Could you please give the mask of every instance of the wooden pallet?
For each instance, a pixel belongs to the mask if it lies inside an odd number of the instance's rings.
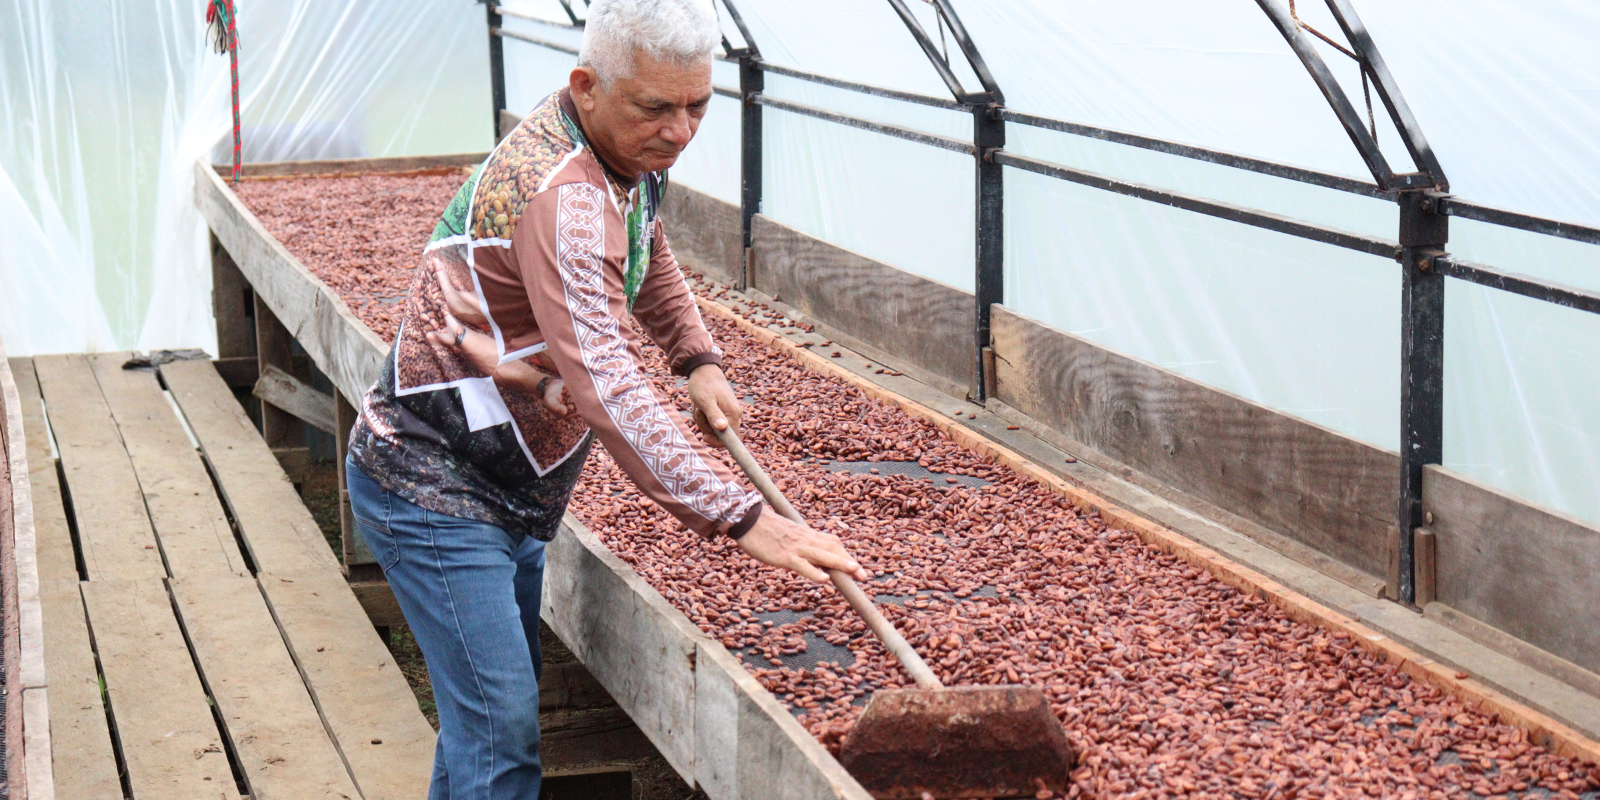
[[[426,795],[435,739],[400,672],[344,578],[337,560],[261,437],[209,361],[169,364],[162,372],[121,369],[126,354],[47,356],[12,362],[27,428],[41,579],[55,784],[63,798],[330,798],[408,798]],[[63,481],[58,481],[46,423],[54,436]]]

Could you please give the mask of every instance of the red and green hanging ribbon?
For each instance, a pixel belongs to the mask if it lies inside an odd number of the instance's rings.
[[[233,0],[211,0],[207,9],[208,37],[217,53],[226,52],[230,54],[233,125],[233,180],[236,184],[241,178],[241,136],[238,67],[238,41]]]

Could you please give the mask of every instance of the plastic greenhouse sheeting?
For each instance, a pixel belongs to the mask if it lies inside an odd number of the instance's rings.
[[[215,331],[209,295],[211,274],[206,228],[193,203],[193,163],[202,156],[231,161],[231,119],[228,57],[209,51],[204,39],[206,2],[141,0],[0,0],[0,297],[0,334],[12,354],[199,346],[214,349]],[[492,142],[484,11],[470,0],[361,0],[327,4],[308,0],[241,0],[238,11],[244,156],[251,161],[485,151]]]
[[[1005,208],[1007,303],[1029,317],[1392,451],[1399,441],[1400,273],[1391,261],[1008,169]],[[1364,164],[1296,57],[1255,2],[1028,0],[976,3],[954,2],[1012,109],[1242,153],[1366,179]],[[1600,106],[1600,8],[1583,2],[1408,1],[1357,5],[1459,196],[1587,224],[1599,224]],[[1448,285],[1445,466],[1549,506],[1600,522],[1600,372],[1589,367],[1600,350],[1600,318],[1451,280]],[[778,110],[766,109],[764,213],[806,232],[926,277],[969,290],[973,283],[973,169],[970,157]],[[879,0],[735,0],[767,62],[939,97],[949,93],[888,4]],[[1398,226],[1395,204],[1124,146],[1010,123],[1008,149],[1060,163],[1393,239]],[[1449,249],[1460,256],[1579,286],[1600,289],[1600,248],[1456,219]],[[970,142],[973,122],[964,114],[877,98],[768,74],[767,94]],[[719,98],[673,178],[729,202],[738,202],[738,103]],[[507,72],[525,107],[562,82],[574,59],[556,54],[550,71]],[[1361,81],[1353,62],[1325,46],[1322,55],[1359,106]],[[1413,168],[1379,104],[1378,140],[1397,171]],[[1337,37],[1338,27],[1322,3],[1297,3],[1302,21]],[[554,0],[525,0],[518,7],[551,19],[564,19]],[[925,3],[910,3],[926,30],[937,36],[938,25]],[[965,86],[979,88],[952,43],[948,44]],[[719,64],[718,82],[737,86],[737,71]]]
[[[204,233],[189,200],[188,165],[227,133],[226,59],[201,49],[202,3],[86,0],[67,12],[41,0],[0,0],[0,115],[0,280],[8,297],[38,298],[0,317],[0,333],[14,352],[208,343]],[[1006,301],[1025,315],[1389,450],[1398,446],[1399,273],[1393,262],[1006,169]],[[1079,0],[953,1],[1013,109],[1365,177],[1363,164],[1305,71],[1255,1],[1102,3]],[[1512,3],[1483,0],[1355,1],[1459,196],[1590,225],[1600,224],[1600,47],[1600,7],[1578,0]],[[464,0],[332,4],[263,0],[240,9],[248,155],[261,159],[471,151],[490,143],[483,6]],[[1445,466],[1561,510],[1600,522],[1599,318],[1451,280],[1448,286]],[[967,156],[767,108],[764,213],[809,233],[923,276],[971,289],[973,168]],[[930,95],[948,93],[885,0],[734,0],[768,62]],[[1009,149],[1066,164],[1393,239],[1398,217],[1393,204],[1118,145],[1008,124]],[[1600,248],[1455,219],[1449,250],[1461,256],[1583,287],[1600,289]],[[968,141],[970,117],[768,75],[767,94]],[[730,202],[738,202],[738,102],[719,97],[672,179]],[[507,39],[508,106],[522,112],[565,81],[573,57]],[[1324,46],[1321,52],[1359,106],[1361,84],[1353,62]],[[1412,166],[1379,105],[1378,138],[1397,170]],[[1306,22],[1337,37],[1337,26],[1321,2],[1301,0],[1297,11]],[[576,46],[576,33],[508,18],[505,26]],[[516,0],[507,6],[564,22],[557,0]],[[928,4],[909,2],[927,31],[939,35]],[[716,82],[737,85],[735,68],[718,63]],[[978,85],[957,54],[958,73],[970,89]]]

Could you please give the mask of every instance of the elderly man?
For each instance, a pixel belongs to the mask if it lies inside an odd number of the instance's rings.
[[[456,195],[431,237],[405,305],[403,322],[380,378],[366,396],[351,439],[347,487],[361,532],[384,570],[426,659],[441,725],[429,798],[535,798],[538,794],[538,625],[545,542],[553,538],[594,439],[598,438],[644,494],[702,537],[729,536],[751,557],[821,581],[832,568],[866,577],[836,539],[773,513],[707,449],[717,431],[739,423],[742,411],[657,219],[666,174],[694,134],[711,98],[711,55],[721,36],[706,0],[598,0],[591,5],[579,59],[566,87],[545,99],[494,151]],[[702,443],[647,380],[630,314],[666,352],[673,373],[686,377]]]

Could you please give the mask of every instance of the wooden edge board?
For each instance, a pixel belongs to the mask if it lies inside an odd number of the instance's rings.
[[[38,579],[42,581],[61,579],[77,580],[79,576],[75,548],[66,514],[50,433],[46,424],[43,400],[31,359],[11,359],[12,375],[22,403],[22,424],[26,435],[31,511]]]
[[[457,154],[312,160],[305,161],[261,162],[242,165],[241,174],[246,180],[277,176],[290,179],[326,175],[414,172],[477,165],[488,157],[489,151]],[[221,177],[231,178],[232,165],[211,165],[212,171]]]
[[[705,635],[570,513],[563,518],[562,533],[549,543],[541,617],[629,715],[686,782],[694,781],[694,659],[696,638]]]
[[[19,677],[23,688],[45,687],[48,681],[44,666],[43,633],[39,567],[37,557],[31,482],[27,457],[27,434],[20,394],[3,347],[0,342],[0,390],[3,394],[7,449],[11,486],[12,540],[19,640]]]
[[[1013,451],[975,433],[941,413],[889,391],[785,339],[781,334],[757,326],[722,304],[696,296],[702,311],[731,322],[743,331],[816,372],[845,381],[879,402],[891,405],[940,429],[959,445],[990,458],[1054,490],[1083,511],[1098,513],[1109,526],[1132,532],[1143,541],[1173,555],[1238,590],[1272,603],[1292,619],[1347,634],[1353,641],[1416,680],[1444,691],[1472,707],[1529,731],[1534,741],[1555,753],[1583,761],[1600,763],[1600,743],[1585,737],[1576,730],[1505,695],[1472,678],[1457,679],[1455,670],[1432,660],[1365,625],[1181,535],[1146,520],[1065,481]]]
[[[563,521],[563,534],[552,542],[543,617],[687,781],[702,788],[715,800],[838,797],[848,800],[869,800],[869,796],[810,733],[721,644],[704,633],[569,513]],[[672,707],[662,715],[662,691],[689,695],[688,720]],[[639,637],[618,635],[622,623],[652,628]],[[581,606],[572,599],[593,601],[597,605]],[[603,619],[609,628],[594,627],[595,619]],[[674,668],[676,655],[688,671]]]
[[[196,205],[213,232],[252,287],[338,389],[348,397],[362,397],[374,381],[388,351],[388,344],[358,319],[339,296],[282,245],[209,166],[198,160],[195,165],[196,181]]]
[[[6,608],[15,613],[7,622],[7,639],[15,629],[14,649],[6,648],[14,664],[8,664],[7,678],[18,681],[6,699],[7,733],[21,733],[15,745],[21,751],[8,753],[7,766],[12,773],[19,772],[19,797],[37,800],[53,800],[54,794],[50,764],[51,748],[43,624],[30,477],[27,459],[27,436],[21,397],[4,348],[0,341],[0,402],[3,406],[3,420],[10,493],[9,502],[11,517],[6,526],[9,540],[4,548],[10,556],[5,572],[7,577]]]
[[[347,766],[313,702],[255,579],[218,574],[176,578],[169,581],[180,623],[193,651],[200,675],[217,708],[226,735],[231,742],[249,793],[254,799],[352,800],[360,796]]]
[[[51,760],[52,752],[49,719],[49,693],[47,687],[30,687],[23,690],[23,727],[24,733],[22,745],[24,770],[23,792],[13,795],[20,800],[53,800],[56,796]],[[107,800],[121,800],[120,789],[118,785],[118,793]]]
[[[845,800],[871,800],[871,796],[804,727],[721,643],[704,636],[697,639],[696,680],[696,782],[713,798],[805,799],[833,796]],[[771,758],[771,752],[784,748],[796,749],[800,758]]]
[[[317,710],[365,800],[401,800],[425,797],[430,783],[436,735],[422,713],[396,661],[374,629],[341,572],[334,568],[318,568],[283,574],[257,574],[260,590]]]

